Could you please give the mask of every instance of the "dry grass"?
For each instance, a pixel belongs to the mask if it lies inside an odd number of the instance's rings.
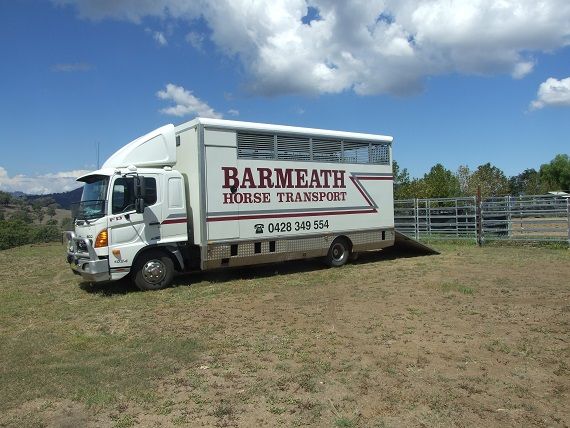
[[[520,426],[567,426],[570,422],[569,400],[570,374],[570,280],[569,250],[542,248],[443,246],[441,256],[398,258],[387,253],[370,254],[340,269],[323,269],[317,260],[179,277],[174,288],[152,293],[137,292],[127,283],[90,286],[77,283],[63,261],[63,247],[55,245],[21,247],[0,253],[0,426],[157,426],[190,425],[245,426],[304,425],[345,427],[370,426]]]

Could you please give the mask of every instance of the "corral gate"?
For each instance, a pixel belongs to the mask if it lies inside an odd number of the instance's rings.
[[[394,205],[395,217],[395,229],[416,239],[427,238],[456,239],[477,239],[477,206],[475,197],[458,198],[416,199],[396,200]]]
[[[547,195],[538,195],[534,196],[510,196],[485,198],[478,204],[476,197],[395,200],[395,229],[416,239],[464,239],[479,242],[494,240],[506,240],[568,242],[570,245],[570,199]]]

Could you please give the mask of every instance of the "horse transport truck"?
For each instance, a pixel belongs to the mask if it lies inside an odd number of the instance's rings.
[[[77,178],[84,184],[81,201],[73,208],[74,230],[67,232],[67,259],[73,271],[89,282],[118,280],[128,275],[141,290],[154,290],[168,286],[176,272],[189,272],[323,256],[329,266],[341,266],[359,252],[384,248],[393,245],[395,240],[393,203],[392,138],[388,136],[214,119],[197,118],[179,125],[166,125],[130,142],[111,156],[100,169]]]

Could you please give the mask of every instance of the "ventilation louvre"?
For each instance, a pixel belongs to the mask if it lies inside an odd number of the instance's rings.
[[[309,138],[290,136],[284,136],[276,135],[277,147],[277,159],[282,160],[294,160],[307,161],[311,160],[311,146]]]
[[[329,162],[340,163],[342,160],[342,145],[341,141],[335,140],[313,139],[313,160],[318,161],[325,162]]]
[[[390,165],[390,144],[386,143],[351,141],[346,141],[331,139],[310,138],[309,136],[283,135],[256,133],[237,133],[238,152],[238,158],[247,159],[298,161],[312,161],[332,163],[372,164]]]
[[[274,136],[269,134],[250,134],[238,133],[237,137],[238,147],[238,158],[255,159],[275,159],[275,149]]]

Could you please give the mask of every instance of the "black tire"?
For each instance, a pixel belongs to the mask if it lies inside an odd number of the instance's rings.
[[[330,247],[327,255],[325,259],[326,264],[331,267],[339,267],[344,265],[348,260],[350,256],[350,247],[348,241],[344,238],[336,238],[332,243]]]
[[[174,265],[172,260],[168,255],[161,251],[149,251],[141,255],[136,261],[133,273],[133,281],[138,288],[144,291],[157,290],[162,289],[170,285],[174,275]]]

